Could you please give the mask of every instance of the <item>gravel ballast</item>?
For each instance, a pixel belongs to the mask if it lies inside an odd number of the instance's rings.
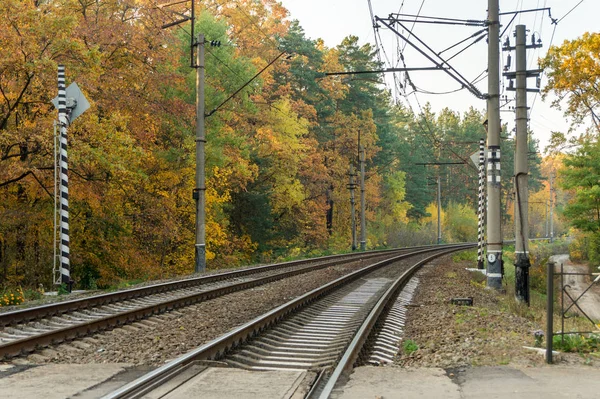
[[[44,362],[65,363],[117,363],[122,362],[138,365],[160,365],[197,347],[270,310],[326,283],[342,276],[376,262],[376,260],[357,261],[296,276],[224,296],[174,311],[91,337],[83,340],[65,344],[29,356],[29,360],[36,363]],[[396,262],[411,265],[416,262],[415,257],[409,260]]]

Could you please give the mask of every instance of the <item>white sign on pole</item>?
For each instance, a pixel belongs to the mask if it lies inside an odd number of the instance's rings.
[[[69,105],[69,100],[74,100],[75,105],[70,114],[69,121],[72,122],[79,116],[83,113],[90,108],[90,104],[75,82],[72,82],[66,89],[66,94],[68,103]],[[55,97],[52,101],[53,105],[58,109],[58,97]]]

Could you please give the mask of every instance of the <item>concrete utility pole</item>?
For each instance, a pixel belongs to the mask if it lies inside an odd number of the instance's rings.
[[[355,197],[354,192],[356,185],[354,179],[355,175],[354,168],[352,164],[350,164],[349,173],[349,183],[348,188],[350,191],[351,216],[352,245],[351,246],[353,252],[357,249],[356,231],[356,222],[355,201]]]
[[[366,248],[366,230],[365,207],[365,150],[362,145],[360,148],[360,186],[361,194],[360,192],[361,210],[361,233],[360,250],[365,252]]]
[[[515,176],[514,178],[516,199],[514,212],[515,218],[515,296],[518,301],[530,304],[529,289],[529,272],[530,264],[528,246],[529,234],[528,211],[528,162],[527,158],[528,148],[527,128],[528,120],[527,97],[526,44],[526,25],[516,25],[516,135],[515,166]]]
[[[437,236],[438,234],[437,241],[437,245],[441,244],[442,240],[441,221],[441,180],[438,172],[437,183]]]
[[[500,163],[500,121],[499,96],[499,0],[488,0],[488,96],[487,100],[488,132],[487,137],[488,151],[487,188],[488,198],[487,221],[487,288],[502,289],[502,245],[500,197],[501,182]]]
[[[195,252],[195,273],[204,272],[206,267],[205,226],[206,228],[205,215],[205,146],[206,140],[205,136],[204,123],[205,108],[204,89],[205,70],[204,63],[204,43],[205,39],[203,34],[199,34],[196,45],[197,47],[196,84],[196,175],[195,179],[196,187],[193,193],[193,197],[196,201],[196,229]]]

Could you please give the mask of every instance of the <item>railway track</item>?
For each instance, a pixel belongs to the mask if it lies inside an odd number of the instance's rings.
[[[153,285],[53,304],[0,314],[0,359],[15,356],[33,351],[39,348],[88,335],[199,302],[292,276],[360,259],[389,256],[407,249],[398,250],[372,251],[366,253],[339,255],[250,268],[236,271]]]
[[[138,398],[148,394],[152,397],[163,397],[156,391],[173,392],[173,388],[165,388],[170,384],[178,387],[206,369],[206,362],[216,362],[220,365],[257,371],[278,370],[305,370],[318,371],[318,376],[313,383],[308,398],[326,398],[330,396],[340,377],[354,365],[357,359],[388,358],[392,350],[390,331],[398,320],[398,306],[394,306],[399,292],[421,266],[442,255],[474,246],[467,244],[415,251],[378,262],[324,285],[257,318],[165,365],[112,393],[104,398]],[[405,265],[408,258],[412,260],[410,266]],[[368,341],[376,343],[370,345],[363,345]],[[381,347],[388,351],[382,355]]]

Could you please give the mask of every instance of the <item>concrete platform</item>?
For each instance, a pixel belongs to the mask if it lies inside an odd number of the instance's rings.
[[[588,367],[572,367],[550,366],[535,368],[517,368],[506,366],[478,367],[457,371],[450,376],[442,369],[418,369],[412,370],[390,367],[362,367],[355,370],[351,376],[343,391],[336,396],[341,399],[373,399],[380,398],[391,399],[395,398],[410,399],[438,398],[453,399],[523,399],[594,398],[600,398],[600,369]]]
[[[122,372],[130,365],[126,364],[79,364],[75,365],[53,364],[30,367],[24,369],[18,366],[4,366],[0,375],[0,397],[8,399],[29,399],[33,398],[54,399],[62,399],[71,397],[89,388],[101,383]]]

